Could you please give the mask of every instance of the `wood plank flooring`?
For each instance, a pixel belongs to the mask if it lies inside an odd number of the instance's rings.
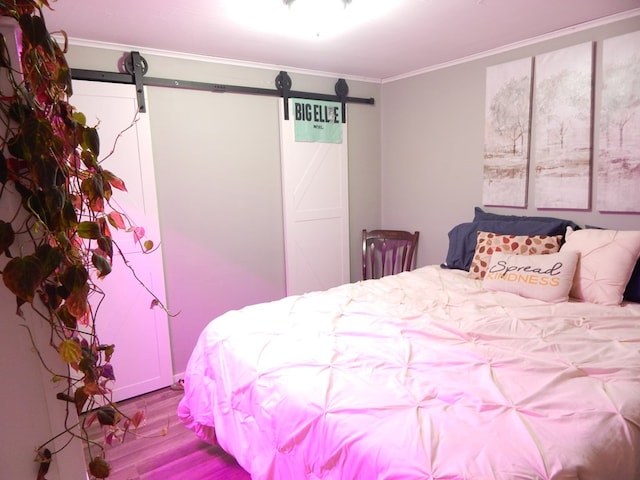
[[[210,445],[198,439],[195,434],[182,425],[176,415],[177,406],[182,396],[182,391],[168,388],[118,403],[121,410],[130,416],[139,409],[146,409],[147,415],[146,423],[138,429],[143,438],[128,434],[123,443],[115,442],[106,448],[106,457],[112,468],[112,472],[107,480],[250,480],[249,474],[241,468],[233,458],[217,446]],[[104,437],[97,422],[90,429],[91,439],[102,443]],[[166,436],[158,436],[164,427],[168,430]]]

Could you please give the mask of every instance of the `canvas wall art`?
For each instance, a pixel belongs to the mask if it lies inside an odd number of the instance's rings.
[[[527,201],[531,90],[532,66],[532,58],[526,58],[487,68],[486,77],[485,128],[485,141],[483,179],[483,205],[488,206],[526,207]]]
[[[640,212],[640,31],[604,40],[602,50],[602,69],[601,98],[599,124],[599,149],[597,161],[598,180],[597,185],[597,210],[608,212]]]
[[[535,167],[535,204],[538,209],[588,209],[590,205],[590,197],[592,146],[591,138],[592,114],[593,43],[588,42],[535,57],[533,158]]]

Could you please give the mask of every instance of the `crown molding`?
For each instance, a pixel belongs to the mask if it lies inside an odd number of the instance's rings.
[[[638,16],[640,16],[640,8],[632,10],[590,21],[524,40],[493,49],[481,52],[477,54],[467,56],[448,62],[446,62],[392,77],[385,78],[380,80],[382,84],[412,77],[457,65],[480,59],[503,53],[520,48],[532,45],[582,31],[605,25]]]

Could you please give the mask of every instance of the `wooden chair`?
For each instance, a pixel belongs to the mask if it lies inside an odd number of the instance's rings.
[[[381,229],[368,231],[364,229],[362,235],[362,258],[363,280],[382,277],[388,275],[411,270],[414,266],[414,259],[419,237],[419,232],[412,232],[397,230],[385,230]]]

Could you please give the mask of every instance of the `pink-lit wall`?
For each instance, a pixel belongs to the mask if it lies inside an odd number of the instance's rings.
[[[219,314],[248,304],[276,299],[284,295],[284,253],[276,98],[188,91],[150,86],[148,95],[169,307],[180,314],[170,320],[174,373],[182,373],[195,340],[204,325]],[[484,82],[486,66],[640,29],[640,18],[634,17],[445,68],[382,84],[347,79],[351,96],[374,97],[377,105],[349,105],[349,160],[351,280],[359,279],[360,229],[382,226],[422,231],[417,260],[419,265],[441,263],[446,255],[448,231],[457,223],[468,221],[481,201],[484,118]],[[226,65],[145,53],[151,76],[272,88],[277,70]],[[68,57],[71,67],[112,71],[122,57],[122,51],[72,45]],[[595,211],[553,211],[553,215],[572,218],[578,222],[618,228],[640,228],[640,215],[602,215]],[[296,89],[332,93],[336,78],[291,72]],[[542,214],[530,206],[525,212],[532,215]]]
[[[278,99],[274,97],[217,93],[156,87],[147,87],[162,241],[168,306],[177,315],[169,320],[174,371],[178,375],[183,371],[197,337],[205,324],[223,312],[250,304],[277,299],[285,295],[284,255],[278,114]],[[350,95],[376,99],[376,105],[352,105],[348,107],[349,124],[351,251],[357,251],[360,229],[379,225],[380,205],[380,129],[379,84],[348,80]],[[277,70],[232,66],[141,52],[149,66],[149,76],[213,83],[273,88]],[[115,70],[122,55],[121,51],[76,46],[71,48],[67,58],[72,68]],[[313,76],[290,72],[294,89],[332,94],[337,77]],[[354,275],[360,275],[356,257],[352,261]]]

